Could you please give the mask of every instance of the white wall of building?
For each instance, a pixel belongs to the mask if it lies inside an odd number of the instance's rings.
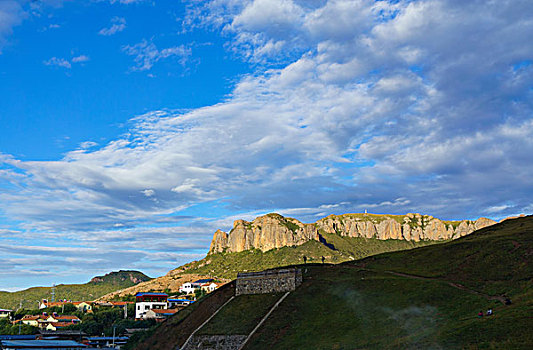
[[[167,303],[165,302],[137,302],[135,305],[135,317],[136,319],[140,319],[145,318],[146,313],[148,310],[155,309],[166,309],[167,307]]]

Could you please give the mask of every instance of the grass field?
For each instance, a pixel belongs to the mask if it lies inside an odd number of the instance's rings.
[[[459,240],[439,245],[380,255],[335,266],[307,266],[303,284],[284,301],[249,343],[246,349],[372,349],[376,348],[423,349],[533,349],[533,293],[531,259],[533,252],[533,218],[527,217],[506,222],[483,230]],[[494,309],[494,316],[479,318],[476,314],[481,310],[486,311],[489,307]],[[489,297],[511,298],[511,306]]]
[[[245,295],[238,296],[227,305],[205,326],[199,330],[198,335],[215,335],[232,334],[245,335],[249,334],[261,319],[284,293],[275,293],[273,294]]]
[[[249,271],[258,271],[285,266],[303,263],[304,255],[309,263],[320,262],[323,256],[327,263],[337,263],[359,259],[372,255],[387,252],[409,249],[416,247],[439,243],[435,241],[421,242],[415,242],[403,240],[384,240],[361,238],[343,237],[333,234],[322,234],[328,244],[333,244],[334,250],[317,241],[309,241],[302,245],[269,250],[265,252],[256,249],[235,253],[222,253],[212,254],[197,262],[188,264],[186,273],[193,273],[231,279],[236,278],[238,272]]]

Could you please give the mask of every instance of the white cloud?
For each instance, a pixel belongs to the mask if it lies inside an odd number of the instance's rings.
[[[79,147],[82,149],[87,149],[92,148],[98,145],[98,143],[90,141],[84,141],[86,142],[82,142]]]
[[[124,18],[118,17],[113,17],[111,20],[111,27],[107,28],[103,28],[97,33],[100,35],[106,36],[110,36],[122,31],[126,28],[126,21]]]
[[[48,60],[44,61],[43,63],[48,66],[55,66],[62,67],[70,69],[71,67],[71,63],[68,61],[62,58],[53,57]]]
[[[346,202],[338,211],[365,207],[394,212],[423,211],[437,216],[482,215],[501,201],[483,195],[487,188],[506,186],[510,175],[517,186],[506,195],[514,197],[518,206],[528,204],[524,189],[532,186],[526,175],[533,165],[524,158],[533,148],[527,137],[532,125],[527,121],[531,108],[526,87],[531,80],[531,68],[515,71],[510,68],[526,56],[523,45],[502,38],[500,32],[519,27],[525,35],[532,27],[510,14],[506,21],[493,21],[502,8],[483,7],[478,16],[471,17],[472,9],[457,7],[451,2],[437,2],[386,4],[369,1],[346,2],[336,1],[321,7],[301,7],[296,13],[302,28],[294,39],[309,46],[305,53],[283,68],[266,70],[263,74],[246,76],[238,84],[227,102],[185,113],[153,112],[136,118],[130,135],[91,152],[72,152],[60,163],[29,162],[16,164],[30,175],[33,186],[44,190],[34,193],[30,213],[24,198],[9,210],[24,217],[33,217],[51,228],[86,225],[107,227],[119,222],[127,226],[156,215],[165,215],[207,201],[224,201],[226,205],[249,209],[270,208],[298,208],[303,203],[312,208]],[[236,36],[268,26],[269,19],[257,18],[257,13],[270,13],[274,21],[288,25],[293,14],[279,13],[281,9],[300,5],[283,1],[275,10],[264,2],[254,2],[242,7],[241,11],[226,19]],[[173,56],[182,57],[183,48],[158,49],[152,42],[145,41],[123,49],[135,58],[137,70],[148,70],[159,60]],[[47,205],[49,201],[66,204],[78,213],[78,221],[72,223],[68,217],[48,220],[57,208]],[[485,42],[500,40],[488,46],[473,39],[478,35],[471,22],[492,34]],[[253,42],[251,50],[259,50],[281,32],[263,29],[266,41]],[[469,46],[440,45],[463,36],[472,37]],[[487,76],[497,71],[500,80],[490,82],[473,67],[483,64]],[[346,14],[361,14],[352,23],[342,15]],[[448,77],[459,74],[465,77],[452,84]],[[479,63],[491,56],[493,64]],[[454,12],[454,16],[448,19],[442,14]],[[494,49],[498,45],[509,45],[506,49]],[[419,34],[417,29],[427,33],[431,38]],[[418,64],[421,69],[413,70],[411,64]]]
[[[147,0],[110,0],[111,5],[112,4],[116,3],[123,4],[131,4],[144,2]]]
[[[141,193],[142,193],[147,197],[151,197],[155,195],[155,191],[150,189],[145,189],[147,190],[142,190]]]
[[[128,45],[123,47],[123,51],[130,56],[134,56],[134,60],[137,65],[131,68],[138,71],[150,70],[157,61],[171,57],[177,59],[178,63],[184,66],[188,60],[191,54],[191,49],[186,47],[183,45],[162,49],[158,49],[154,43],[144,40],[132,46]]]
[[[72,63],[75,63],[86,62],[90,60],[88,56],[84,55],[78,55],[80,56],[73,57],[71,60]]]
[[[533,36],[533,3],[526,1],[472,2],[444,1],[333,1],[329,2],[281,1],[273,3],[262,1],[216,1],[206,3],[200,12],[203,17],[184,21],[224,29],[230,49],[245,59],[265,63],[252,74],[243,76],[225,102],[185,112],[155,111],[133,118],[128,134],[99,148],[72,151],[58,161],[22,161],[0,154],[4,167],[0,175],[9,190],[0,193],[1,210],[9,217],[27,223],[20,229],[60,237],[74,232],[85,245],[89,240],[121,251],[149,236],[160,249],[173,242],[172,249],[189,249],[195,254],[206,250],[211,234],[218,225],[230,225],[233,218],[249,218],[274,210],[313,222],[319,214],[364,211],[365,207],[381,213],[423,212],[442,218],[470,218],[508,214],[531,210],[533,161],[532,118],[533,46],[524,40]],[[148,70],[164,58],[175,58],[185,64],[191,50],[181,46],[160,49],[147,40],[122,50],[135,58],[135,70]],[[128,253],[139,267],[150,257],[133,251]],[[185,218],[189,212],[205,212],[202,218]],[[281,66],[276,53],[289,62]],[[159,254],[161,259],[174,258],[167,254]]]
[[[26,14],[23,9],[20,2],[8,0],[4,0],[0,2],[0,54],[2,53],[2,49],[6,42],[7,37],[12,34],[13,27],[21,23]]]
[[[55,66],[70,69],[72,68],[72,64],[77,63],[81,63],[89,61],[91,59],[86,55],[81,55],[73,57],[70,61],[68,60],[63,58],[53,57],[45,61],[42,63],[48,66]]]

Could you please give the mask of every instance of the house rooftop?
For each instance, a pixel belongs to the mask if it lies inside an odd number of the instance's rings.
[[[200,279],[194,282],[192,283],[206,283],[214,281],[214,279]]]
[[[0,335],[0,341],[5,340],[34,340],[36,339],[36,335]]]
[[[80,330],[68,330],[54,331],[43,329],[39,329],[39,333],[44,336],[48,335],[52,335],[56,336],[61,335],[67,336],[68,335],[77,335],[84,336],[88,335],[84,332]]]
[[[87,348],[87,346],[72,340],[2,340],[1,345],[5,348],[23,348],[56,349],[66,349],[83,348]]]
[[[153,309],[150,311],[152,311],[157,314],[173,314],[177,312],[179,310],[177,309]]]
[[[164,293],[159,293],[143,292],[139,292],[134,296],[167,296],[168,298],[168,294]]]

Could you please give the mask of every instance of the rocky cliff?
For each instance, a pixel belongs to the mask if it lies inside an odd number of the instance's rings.
[[[254,248],[266,251],[277,248],[300,245],[311,240],[323,241],[322,234],[337,234],[342,236],[370,238],[382,240],[392,239],[413,241],[446,240],[459,238],[481,228],[495,224],[495,221],[485,218],[480,218],[474,221],[469,220],[455,221],[443,221],[431,216],[411,213],[404,215],[378,215],[366,214],[357,214],[331,215],[311,224],[305,224],[293,218],[287,218],[277,214],[268,214],[257,218],[250,222],[243,220],[236,220],[232,230],[228,233],[218,230],[214,234],[209,253],[226,252],[238,252]]]

